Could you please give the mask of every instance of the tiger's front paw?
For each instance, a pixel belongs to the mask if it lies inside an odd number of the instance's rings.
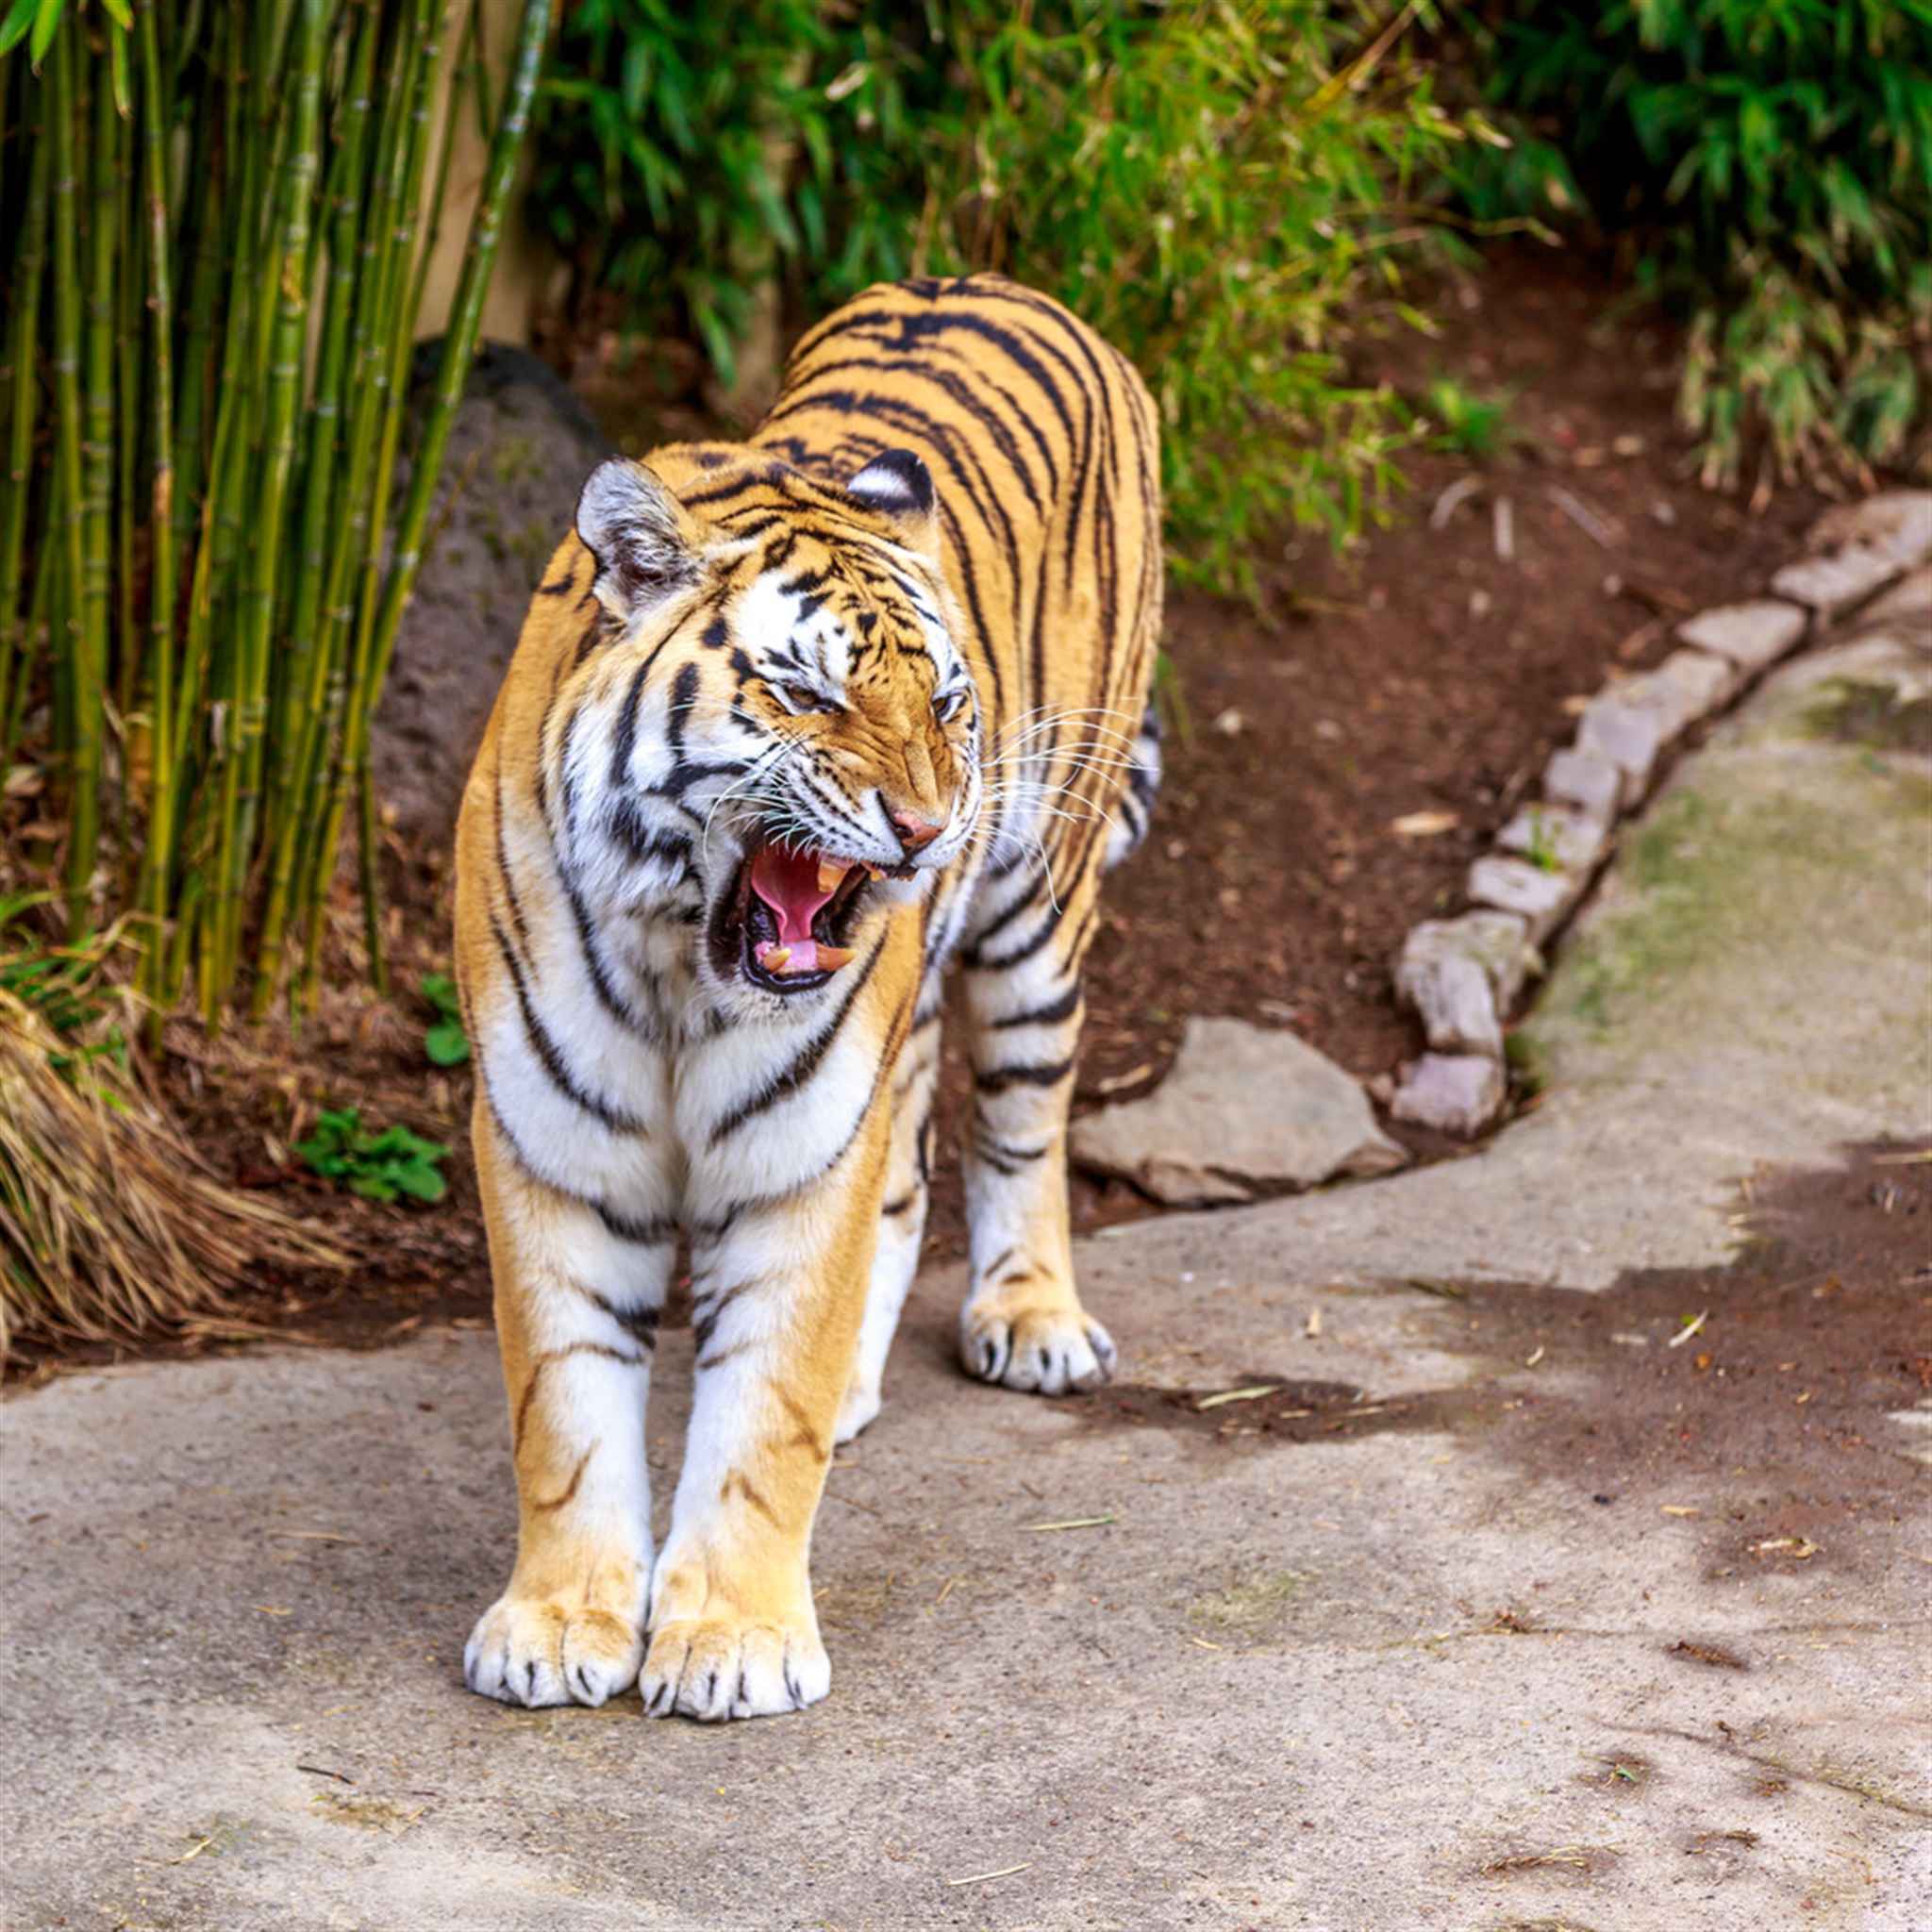
[[[968,1374],[1018,1391],[1054,1395],[1092,1388],[1111,1378],[1117,1359],[1116,1347],[1105,1328],[1074,1305],[1035,1308],[968,1305],[960,1316],[960,1359]]]
[[[576,1703],[595,1707],[635,1681],[643,1649],[641,1624],[608,1609],[552,1598],[520,1597],[507,1591],[478,1621],[464,1649],[464,1674],[468,1688],[485,1696],[530,1707]]]
[[[803,1708],[824,1698],[830,1686],[829,1661],[809,1610],[801,1618],[767,1620],[723,1616],[674,1619],[654,1628],[639,1683],[645,1715],[655,1717],[680,1714],[707,1722],[779,1714]]]

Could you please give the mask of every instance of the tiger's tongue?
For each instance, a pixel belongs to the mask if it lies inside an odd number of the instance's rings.
[[[800,854],[776,845],[763,848],[754,859],[750,881],[752,888],[772,911],[778,925],[778,946],[793,946],[812,943],[811,924],[813,918],[833,895],[833,890],[820,889],[820,859],[816,854]]]

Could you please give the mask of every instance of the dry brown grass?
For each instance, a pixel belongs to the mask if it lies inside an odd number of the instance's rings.
[[[34,1008],[0,990],[0,1362],[29,1335],[89,1341],[132,1339],[224,1307],[228,1293],[265,1267],[344,1265],[346,1257],[270,1204],[220,1184],[134,1072],[104,1058],[61,1069],[56,1058],[73,1053],[74,1041],[56,1032]]]

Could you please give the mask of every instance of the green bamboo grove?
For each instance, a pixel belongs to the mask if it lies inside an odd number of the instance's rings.
[[[0,0],[0,774],[25,758],[42,767],[66,843],[61,877],[75,936],[123,917],[142,941],[141,989],[163,1013],[192,999],[210,1024],[236,1008],[312,1007],[339,847],[353,808],[364,841],[362,878],[373,972],[383,974],[367,752],[370,722],[413,585],[448,433],[468,371],[550,21],[550,0],[525,0],[502,87],[492,88],[474,0]],[[489,157],[426,415],[410,433],[403,482],[408,371],[459,114],[477,117]]]

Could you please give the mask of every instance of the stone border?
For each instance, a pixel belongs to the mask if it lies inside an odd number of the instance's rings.
[[[1616,826],[1647,798],[1668,755],[1691,728],[1728,709],[1773,667],[1806,645],[1823,642],[1838,621],[1913,569],[1932,563],[1932,491],[1899,490],[1833,508],[1808,533],[1807,554],[1774,574],[1767,595],[1706,610],[1677,625],[1678,648],[1652,672],[1608,683],[1583,708],[1573,743],[1553,753],[1542,774],[1541,802],[1519,810],[1496,836],[1494,851],[1474,860],[1465,888],[1474,908],[1455,919],[1424,921],[1409,931],[1393,968],[1396,992],[1423,1020],[1429,1050],[1401,1070],[1389,1103],[1394,1118],[1467,1139],[1499,1120],[1507,1096],[1503,1027],[1528,979],[1542,971],[1542,944],[1573,916],[1614,848]]]

